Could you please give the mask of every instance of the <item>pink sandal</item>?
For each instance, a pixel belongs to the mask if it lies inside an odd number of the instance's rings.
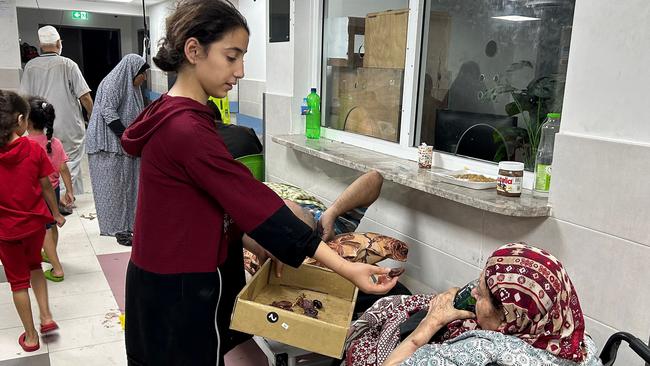
[[[19,344],[25,352],[33,352],[39,349],[40,348],[40,344],[38,341],[36,345],[30,346],[25,345],[26,334],[24,331],[19,337],[18,342]]]
[[[45,324],[41,324],[40,331],[41,334],[45,334],[55,330],[59,328],[57,323],[53,321],[52,322]]]

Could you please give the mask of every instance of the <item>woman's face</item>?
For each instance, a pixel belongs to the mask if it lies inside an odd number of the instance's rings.
[[[227,34],[219,41],[211,43],[208,47],[203,48],[202,57],[196,57],[196,75],[199,82],[208,95],[219,98],[225,97],[230,90],[237,84],[238,80],[244,77],[244,70],[243,59],[244,55],[247,51],[249,40],[249,35],[244,28],[239,27]]]
[[[140,87],[146,80],[146,72],[142,72],[144,73],[139,74],[135,77],[133,81],[133,85],[136,87]]]
[[[481,272],[478,286],[472,290],[472,294],[476,299],[476,319],[481,329],[496,331],[505,319],[505,316],[502,309],[495,307],[492,301],[490,292],[487,285],[484,272]]]

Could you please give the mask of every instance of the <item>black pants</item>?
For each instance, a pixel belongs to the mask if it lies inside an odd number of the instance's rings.
[[[130,262],[127,270],[126,291],[126,349],[129,366],[207,366],[224,365],[223,357],[228,351],[251,336],[229,330],[230,317],[236,296],[245,284],[241,246],[233,245],[227,260],[217,272],[162,275],[145,271]]]

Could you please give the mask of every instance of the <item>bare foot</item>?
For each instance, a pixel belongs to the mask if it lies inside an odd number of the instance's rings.
[[[51,314],[43,315],[42,313],[40,316],[41,325],[49,324],[53,322],[53,318]]]
[[[38,334],[35,330],[34,332],[26,332],[25,339],[25,345],[29,347],[34,346],[35,346],[39,343],[39,339]]]
[[[57,271],[53,269],[52,271],[51,271],[54,276],[59,277],[64,277],[64,272],[62,271]]]

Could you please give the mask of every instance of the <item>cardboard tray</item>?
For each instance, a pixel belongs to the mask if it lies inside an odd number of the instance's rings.
[[[444,182],[473,189],[481,190],[484,189],[492,189],[496,188],[496,177],[476,172],[469,170],[459,170],[457,171],[453,171],[446,173],[436,172],[432,172],[437,176]],[[486,176],[486,177],[495,179],[495,182],[473,182],[468,180],[458,179],[454,177],[463,174],[478,174]]]
[[[336,273],[314,266],[303,264],[298,270],[285,265],[282,277],[277,279],[272,261],[267,261],[238,295],[231,319],[231,329],[260,336],[313,352],[339,359],[343,353],[343,348],[352,318],[358,290],[353,284]],[[309,300],[318,299],[323,303],[323,308],[319,310],[318,319],[311,318],[304,315],[299,307],[294,307],[292,312],[271,306],[272,301],[288,300],[294,303],[303,292]]]

